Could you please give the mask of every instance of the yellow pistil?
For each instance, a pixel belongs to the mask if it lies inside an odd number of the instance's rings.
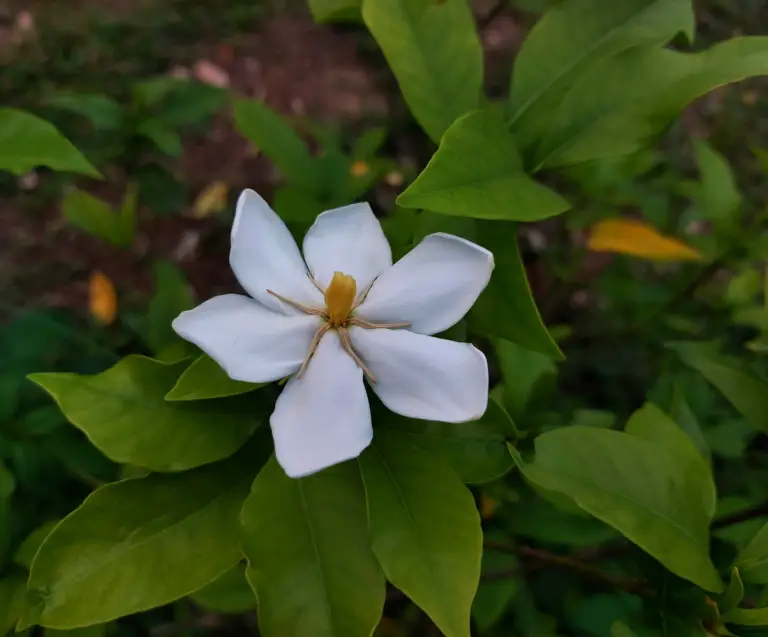
[[[371,383],[375,383],[376,379],[355,351],[354,351],[347,327],[356,326],[366,329],[395,329],[409,327],[411,323],[373,323],[354,316],[354,312],[363,303],[373,285],[372,281],[358,297],[355,277],[336,271],[327,289],[323,290],[310,274],[310,279],[313,284],[324,296],[326,308],[321,310],[295,302],[271,290],[267,290],[268,293],[285,303],[305,313],[322,317],[324,321],[317,330],[310,344],[309,351],[297,374],[299,379],[306,369],[322,338],[329,330],[336,328],[343,348],[361,369]]]
[[[355,301],[357,288],[355,279],[351,276],[337,271],[335,272],[330,284],[324,294],[324,298],[328,313],[328,322],[335,327],[341,327],[346,323]]]

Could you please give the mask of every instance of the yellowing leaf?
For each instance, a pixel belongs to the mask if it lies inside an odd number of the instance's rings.
[[[227,183],[221,181],[217,181],[208,185],[200,194],[196,200],[193,207],[193,218],[200,219],[222,212],[226,206],[229,187]]]
[[[637,220],[616,218],[599,221],[592,229],[588,242],[588,248],[593,251],[621,253],[648,259],[665,261],[698,260],[701,256],[697,251],[678,240],[661,234],[649,225]]]
[[[117,298],[114,286],[111,280],[105,275],[98,271],[94,271],[91,275],[89,283],[89,307],[91,315],[102,324],[108,325],[114,322],[117,314]]]

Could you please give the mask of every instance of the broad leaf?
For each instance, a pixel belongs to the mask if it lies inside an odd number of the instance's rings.
[[[193,362],[182,374],[174,386],[165,397],[167,401],[188,401],[221,398],[242,394],[260,388],[268,383],[248,383],[231,379],[217,363],[207,355],[203,354]]]
[[[245,565],[241,563],[233,567],[208,585],[194,593],[190,596],[193,601],[204,608],[221,613],[242,613],[256,608],[256,598],[245,576]]]
[[[748,369],[739,360],[718,354],[707,345],[696,343],[678,343],[673,346],[686,364],[700,372],[705,378],[721,392],[752,426],[768,434],[768,382],[758,377]]]
[[[30,572],[28,602],[21,623],[26,626],[35,623],[54,628],[75,628],[104,622],[171,602],[208,584],[234,566],[243,557],[239,545],[239,511],[259,462],[258,454],[248,454],[210,466],[175,475],[155,475],[109,484],[96,490],[81,506],[63,520],[44,541],[35,558]]]
[[[385,580],[370,548],[366,512],[366,498],[357,462],[353,460],[327,469],[306,478],[294,479],[287,477],[273,457],[257,477],[242,510],[242,545],[249,562],[247,576],[258,598],[260,631],[266,637],[369,637],[381,617],[385,595]]]
[[[362,2],[362,0],[309,0],[309,7],[315,20],[320,23],[345,20],[352,20],[359,19]]]
[[[117,130],[123,125],[123,111],[120,103],[105,95],[65,92],[61,92],[46,100],[45,104],[56,109],[80,115],[88,119],[96,131],[112,131]]]
[[[161,261],[154,264],[154,293],[147,310],[145,334],[145,340],[157,357],[166,360],[177,360],[187,353],[189,346],[172,328],[172,322],[181,312],[191,309],[194,304],[194,297],[191,289],[183,272],[174,263]]]
[[[174,385],[187,362],[165,364],[139,355],[130,355],[102,374],[87,376],[70,373],[49,373],[33,374],[30,378],[51,394],[68,419],[88,436],[95,446],[115,462],[131,464],[157,471],[182,471],[227,457],[236,451],[251,435],[266,415],[265,406],[252,396],[247,395],[233,399],[208,401],[197,403],[173,403],[165,401],[165,396]]]
[[[425,611],[447,637],[469,637],[470,610],[479,580],[482,549],[482,535],[479,516],[472,496],[453,471],[440,460],[403,444],[398,437],[377,432],[375,441],[361,456],[360,463],[368,501],[368,510],[372,547],[389,581],[404,592]]]
[[[557,373],[557,367],[551,358],[541,353],[502,339],[497,339],[495,345],[504,385],[504,404],[514,419],[524,421],[524,415],[530,403],[543,394],[547,394],[553,389]]]
[[[50,533],[61,520],[54,520],[45,523],[30,533],[14,554],[13,562],[27,569],[29,569],[39,548]]]
[[[711,147],[707,142],[697,139],[693,144],[700,175],[700,189],[698,193],[698,206],[707,218],[713,221],[719,229],[729,230],[739,221],[738,214],[741,204],[742,196],[738,189],[733,171],[725,158]]]
[[[532,296],[517,240],[516,226],[510,223],[490,222],[477,222],[477,243],[491,251],[495,258],[495,267],[489,284],[470,312],[470,323],[474,329],[485,334],[506,339],[555,359],[562,359],[563,355],[544,326]]]
[[[74,146],[49,123],[31,114],[11,108],[0,108],[0,169],[20,176],[40,166],[44,166],[59,171],[73,172],[96,178],[103,177]]]
[[[728,585],[726,589],[718,603],[719,612],[723,614],[727,613],[734,609],[738,608],[744,598],[745,590],[738,568],[735,567],[731,569],[731,577]]]
[[[685,31],[691,39],[694,26],[694,17],[690,0],[624,0],[607,4],[602,0],[566,0],[549,10],[530,32],[516,58],[512,78],[509,107],[510,118],[526,149],[546,131],[548,119],[557,107],[565,91],[597,61],[607,59],[621,52],[638,46],[665,43],[680,31]]]
[[[415,118],[433,141],[438,142],[445,131],[457,118],[478,107],[483,81],[483,55],[472,14],[465,0],[364,0],[362,11],[364,22],[381,48],[397,80],[404,97]]]
[[[391,431],[405,443],[410,444],[428,453],[442,456],[453,468],[465,483],[483,483],[498,479],[515,466],[506,448],[506,441],[514,437],[514,426],[509,417],[495,402],[489,401],[487,409],[483,417],[476,421],[460,423],[447,423],[409,419],[390,412],[378,421],[381,431]]]
[[[741,575],[745,581],[757,584],[768,584],[768,524],[765,524],[752,539],[749,543],[739,554],[734,563],[739,569]]]
[[[299,135],[291,128],[285,120],[262,102],[238,99],[234,103],[234,117],[237,128],[254,146],[268,157],[292,183],[317,196],[322,195],[323,185],[319,180],[316,165],[306,145]]]
[[[64,217],[74,226],[93,236],[104,240],[118,247],[126,247],[133,241],[133,225],[124,221],[123,215],[117,213],[105,202],[87,192],[77,189],[72,189],[65,194],[61,204]]]
[[[526,478],[542,488],[567,495],[581,508],[615,528],[677,575],[693,582],[706,590],[718,592],[724,588],[709,557],[709,524],[711,517],[708,510],[712,478],[696,481],[665,446],[624,432],[575,426],[543,433],[535,441],[536,455],[533,464],[525,465],[513,449]]]
[[[480,633],[484,633],[497,624],[509,607],[520,587],[519,579],[514,577],[513,570],[518,568],[516,556],[486,548],[483,552],[482,563],[482,575],[488,581],[481,581],[472,606],[472,617]],[[490,539],[495,539],[491,534]]]
[[[619,253],[659,261],[679,261],[698,260],[702,257],[697,251],[677,239],[663,235],[650,226],[641,221],[627,218],[614,218],[601,220],[592,227],[588,241],[588,247],[591,251]]]
[[[525,173],[514,137],[510,134],[499,113],[494,108],[472,112],[455,121],[444,134],[438,150],[413,184],[398,197],[397,204],[411,208],[423,208],[446,214],[478,218],[523,221],[535,221],[559,214],[570,208],[570,204],[555,192],[536,182]]]
[[[736,608],[722,616],[722,620],[726,623],[736,624],[742,626],[759,627],[768,626],[768,607],[764,608],[752,609]]]
[[[24,600],[26,588],[26,576],[21,572],[17,572],[6,576],[0,579],[0,635],[4,635],[14,627],[20,616],[24,605]]]

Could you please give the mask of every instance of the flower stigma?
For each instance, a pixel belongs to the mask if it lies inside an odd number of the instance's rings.
[[[342,347],[361,369],[370,383],[375,383],[376,379],[353,348],[348,329],[351,325],[367,329],[391,329],[406,328],[410,326],[409,322],[387,323],[374,323],[355,316],[354,312],[364,301],[376,280],[374,279],[361,294],[357,296],[357,284],[355,278],[338,270],[325,290],[309,273],[308,275],[313,284],[323,295],[326,307],[322,309],[307,306],[296,302],[268,289],[268,293],[290,306],[307,314],[319,316],[324,320],[315,333],[310,344],[309,351],[300,368],[296,377],[300,378],[306,369],[322,338],[329,331],[334,329],[338,332]]]

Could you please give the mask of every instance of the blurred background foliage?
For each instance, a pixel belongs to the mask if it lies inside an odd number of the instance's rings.
[[[131,351],[171,360],[185,347],[168,328],[170,320],[197,299],[236,289],[225,263],[234,196],[247,185],[263,193],[298,234],[324,209],[367,198],[384,220],[402,213],[393,202],[435,149],[408,114],[383,58],[364,28],[354,22],[317,26],[301,0],[144,0],[140,2],[63,0],[43,2],[5,2],[0,8],[0,102],[30,111],[54,123],[107,178],[99,183],[45,170],[0,177],[0,583],[23,577],[36,546],[52,523],[71,510],[96,486],[130,473],[101,456],[25,376],[40,371],[100,372]],[[674,416],[714,465],[720,494],[714,560],[726,564],[768,518],[766,445],[744,418],[666,343],[671,340],[718,340],[727,354],[751,350],[756,373],[768,376],[768,235],[743,247],[768,213],[768,99],[761,79],[716,91],[691,107],[653,150],[572,170],[556,185],[574,205],[565,216],[521,227],[523,257],[542,317],[568,358],[559,364],[511,343],[497,344],[498,360],[493,361],[496,396],[515,419],[522,449],[534,434],[571,423],[611,429],[650,398]],[[489,541],[473,616],[476,635],[615,637],[677,634],[664,615],[701,617],[700,599],[686,599],[686,587],[605,524],[549,504],[514,474],[476,491]],[[75,634],[145,635],[256,634],[254,600],[237,568],[190,600]],[[485,51],[489,95],[505,94],[510,59],[548,0],[473,3]],[[768,9],[762,0],[699,0],[697,50],[733,35],[765,32]],[[421,612],[393,590],[379,631],[380,637],[439,634]],[[649,605],[628,580],[615,578],[641,571],[665,597]],[[416,235],[461,222],[423,213]],[[0,584],[0,633],[7,629],[2,612],[16,603]],[[706,257],[706,267],[685,257],[691,249]],[[765,592],[752,586],[749,599],[765,601]],[[511,538],[525,546],[511,554],[505,549]],[[618,218],[635,220],[617,227],[603,222]],[[396,253],[409,242],[392,235]]]

